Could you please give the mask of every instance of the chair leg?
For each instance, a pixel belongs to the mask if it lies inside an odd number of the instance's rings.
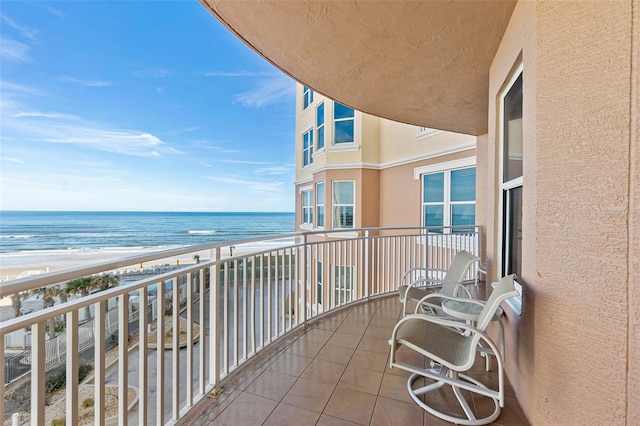
[[[478,419],[461,392],[468,385],[478,388],[480,396],[485,391],[492,392],[482,383],[464,374],[451,371],[443,367],[435,369],[431,370],[434,374],[444,374],[450,378],[460,384],[460,386],[450,383],[439,381],[417,388],[413,387],[414,382],[419,379],[425,377],[432,379],[427,372],[427,375],[415,373],[410,376],[407,382],[407,387],[409,394],[415,403],[426,411],[435,416],[446,421],[457,424],[471,426],[476,426],[489,424],[499,417],[501,411],[501,407],[498,398],[492,396],[484,395],[492,400],[494,404],[494,410],[492,414],[484,418]],[[432,407],[428,402],[428,396],[422,401],[419,397],[441,388],[447,384],[451,386],[454,394],[466,418],[445,413]]]

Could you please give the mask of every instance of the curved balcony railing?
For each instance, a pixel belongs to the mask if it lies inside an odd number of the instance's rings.
[[[5,383],[0,400],[0,413],[4,420],[17,408],[6,397],[17,383],[30,381],[30,424],[44,424],[47,413],[45,387],[49,371],[66,367],[66,425],[78,425],[78,367],[87,361],[93,365],[94,412],[96,425],[106,422],[105,388],[114,383],[118,388],[118,417],[126,425],[130,408],[127,396],[130,386],[136,389],[138,424],[173,424],[208,393],[220,388],[222,381],[233,371],[289,332],[343,306],[395,291],[403,272],[412,267],[447,268],[453,256],[462,249],[479,254],[480,227],[441,228],[401,227],[322,231],[291,234],[175,249],[0,283],[0,297],[63,283],[80,277],[107,272],[121,277],[121,285],[0,323],[0,335],[5,343],[0,348],[0,360],[6,367],[0,370],[0,382]],[[53,339],[46,331],[48,324],[60,317],[64,318],[64,329]],[[23,333],[24,349],[11,350],[12,333]],[[178,266],[178,258],[191,255],[195,262]],[[117,351],[116,365],[109,363],[107,352]],[[142,268],[143,264],[160,264],[177,266]],[[475,280],[478,271],[472,269],[467,278]]]

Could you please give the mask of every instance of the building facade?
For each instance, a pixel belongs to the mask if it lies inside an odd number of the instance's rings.
[[[373,227],[428,226],[450,226],[475,225],[475,209],[476,137],[400,123],[366,114],[336,102],[298,83],[296,103],[296,225],[298,230],[349,229]]]

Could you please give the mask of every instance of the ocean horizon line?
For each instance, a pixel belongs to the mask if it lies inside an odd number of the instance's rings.
[[[167,213],[188,214],[192,213],[197,214],[201,214],[205,213],[210,214],[295,214],[295,211],[209,211],[201,210],[196,211],[192,210],[188,211],[173,210],[175,211],[151,210],[37,210],[15,209],[0,209],[0,213],[5,212],[15,212],[13,213],[26,212],[30,213],[39,212],[62,213],[161,213],[165,214]]]

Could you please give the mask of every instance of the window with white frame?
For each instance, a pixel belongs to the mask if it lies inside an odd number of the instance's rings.
[[[334,181],[332,189],[332,205],[333,227],[335,229],[350,229],[354,228],[355,192],[355,181]]]
[[[325,136],[325,125],[324,106],[324,102],[317,106],[316,113],[316,118],[317,140],[317,150],[320,150],[324,148]]]
[[[325,209],[325,183],[318,183],[316,186],[316,227],[324,227]]]
[[[430,227],[454,227],[451,232],[472,232],[475,225],[475,211],[476,167],[469,167],[424,174],[422,178],[422,196],[423,226]],[[431,232],[438,232],[437,229]]]
[[[516,274],[516,278],[520,277],[522,272],[523,208],[523,142],[524,138],[523,127],[523,84],[522,71],[521,67],[512,78],[500,98],[500,166],[499,181],[501,193],[501,216],[500,231],[501,235],[500,272],[501,276]],[[521,300],[508,299],[515,312],[520,313]],[[521,290],[520,283],[516,286]]]
[[[355,111],[351,108],[345,106],[336,102],[334,104],[334,144],[347,143],[352,143],[355,141],[354,134]]]
[[[305,109],[309,107],[313,102],[313,90],[306,86],[303,86],[303,109]]]
[[[302,200],[302,224],[306,224],[309,225],[313,223],[313,190],[305,190],[301,192]]]
[[[303,153],[302,151],[303,159],[303,167],[312,164],[313,160],[313,128],[304,133],[302,138],[303,140]]]
[[[334,290],[335,304],[339,305],[350,302],[353,298],[353,266],[348,266],[340,265],[334,268],[335,278],[334,282],[335,284]]]

